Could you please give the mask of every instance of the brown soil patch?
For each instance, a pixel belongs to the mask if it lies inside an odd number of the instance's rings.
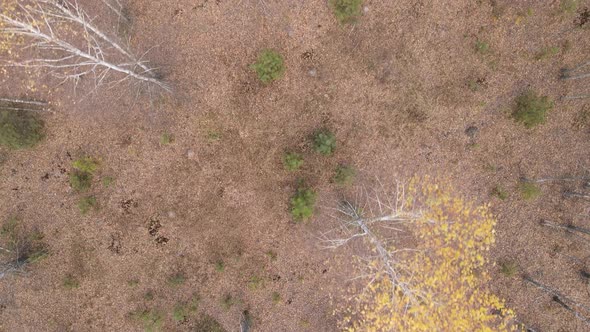
[[[15,90],[13,82],[29,82],[12,67],[0,81],[0,95],[27,95],[52,101],[55,113],[46,115],[47,139],[32,151],[0,151],[0,216],[15,216],[43,231],[51,255],[22,276],[10,276],[0,281],[0,331],[132,331],[142,327],[129,313],[153,307],[164,314],[164,330],[192,330],[198,316],[178,324],[171,315],[174,304],[200,296],[199,311],[215,317],[229,331],[236,330],[242,310],[249,309],[254,318],[255,331],[334,331],[336,324],[330,296],[355,271],[345,263],[348,253],[318,250],[316,235],[328,225],[328,214],[322,207],[333,206],[341,191],[329,181],[337,164],[344,162],[356,166],[363,180],[378,177],[384,182],[428,173],[449,178],[464,194],[481,202],[491,201],[498,218],[497,244],[492,253],[493,261],[515,260],[522,271],[588,305],[587,282],[576,273],[587,265],[587,241],[540,227],[540,218],[589,227],[588,200],[563,198],[563,190],[589,191],[579,182],[541,184],[542,196],[534,201],[521,200],[517,188],[519,177],[536,178],[586,174],[590,160],[590,131],[579,120],[587,100],[559,101],[562,95],[584,93],[583,81],[560,82],[559,69],[589,60],[585,1],[577,13],[560,13],[558,1],[403,1],[364,1],[368,9],[356,25],[339,26],[324,1],[129,0],[127,7],[132,23],[124,30],[138,54],[158,45],[146,55],[174,87],[174,93],[158,97],[137,93],[131,86],[87,94],[83,82],[75,94],[69,85],[56,86],[50,77],[34,88]],[[493,290],[515,309],[521,321],[541,331],[584,331],[588,326],[518,277],[505,277],[493,266]],[[101,210],[81,216],[76,206],[79,197],[67,184],[72,160],[86,153],[100,158],[103,166],[98,177],[112,176],[116,181],[107,189],[98,182],[93,187]],[[528,131],[507,116],[515,96],[530,87],[557,100],[545,126]],[[321,208],[310,224],[293,224],[288,213],[288,203],[300,176],[319,191]],[[248,67],[262,48],[272,48],[284,55],[287,70],[283,78],[265,87]],[[308,136],[321,126],[333,130],[339,142],[335,155],[327,159],[311,152]],[[280,160],[286,148],[303,152],[307,164],[295,175],[284,170]],[[96,22],[106,29],[116,25],[96,1],[79,0],[86,11],[101,13]],[[488,194],[497,184],[507,189],[509,197],[502,201]],[[546,47],[560,46],[559,53],[538,61],[535,56]],[[80,287],[68,290],[62,286],[66,273],[78,279]],[[491,45],[486,55],[474,51],[477,39]],[[237,300],[227,311],[220,302],[228,294]],[[174,137],[170,145],[159,142],[165,132]],[[170,277],[182,274],[184,282],[172,286]],[[282,296],[275,304],[273,291]],[[223,272],[215,267],[222,260]]]

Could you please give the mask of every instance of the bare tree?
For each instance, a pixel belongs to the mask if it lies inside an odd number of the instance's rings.
[[[146,63],[118,43],[93,24],[91,19],[75,0],[31,0],[30,5],[26,5],[22,3],[17,4],[17,11],[12,14],[0,13],[0,20],[4,23],[1,32],[8,34],[25,37],[28,49],[42,50],[41,54],[32,59],[9,60],[9,65],[33,68],[47,68],[55,75],[66,80],[72,80],[76,82],[82,77],[90,74],[94,76],[96,87],[103,85],[110,74],[115,72],[121,77],[109,83],[112,86],[128,80],[133,80],[170,91],[169,85],[159,80],[153,69],[147,66]],[[111,5],[110,8],[122,16],[121,12]]]
[[[381,184],[379,190],[373,189],[361,188],[356,198],[352,200],[342,200],[338,208],[334,209],[337,214],[334,218],[338,223],[338,227],[321,234],[320,238],[322,247],[329,249],[335,249],[345,245],[356,239],[364,238],[368,239],[377,256],[376,257],[380,264],[378,269],[382,269],[387,276],[396,291],[400,291],[413,302],[419,300],[420,296],[407,282],[401,280],[400,275],[401,271],[408,273],[405,266],[399,263],[397,256],[400,252],[413,250],[411,249],[394,249],[391,242],[395,239],[380,236],[384,230],[402,233],[404,224],[410,223],[420,217],[421,212],[411,210],[406,212],[405,186],[398,183],[394,195],[388,195]],[[369,273],[371,283],[379,272],[374,270]]]

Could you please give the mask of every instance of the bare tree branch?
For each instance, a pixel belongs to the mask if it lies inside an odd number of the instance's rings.
[[[92,24],[87,14],[81,9],[76,1],[72,2],[65,0],[32,0],[32,6],[18,5],[19,13],[11,16],[0,14],[0,21],[4,21],[4,26],[0,31],[6,33],[29,38],[29,45],[40,49],[61,52],[61,56],[54,58],[43,56],[39,58],[17,61],[10,61],[9,65],[38,68],[46,68],[56,72],[56,76],[76,81],[86,75],[93,74],[97,86],[101,86],[110,72],[116,72],[133,79],[160,87],[167,91],[171,90],[168,85],[155,78],[153,70],[137,59],[129,52]],[[71,25],[74,33],[82,33],[86,45],[82,47],[76,46],[70,36],[63,32],[62,21]],[[111,49],[127,60],[124,62],[119,62],[107,55],[106,49]]]
[[[394,195],[383,195],[374,190],[370,192],[365,187],[361,187],[354,201],[343,200],[334,210],[343,217],[335,217],[339,224],[338,228],[322,233],[320,237],[323,248],[334,249],[345,245],[359,238],[367,238],[376,254],[376,257],[382,266],[382,271],[391,282],[394,291],[399,291],[410,299],[410,302],[415,303],[421,298],[421,294],[399,276],[401,272],[412,274],[401,266],[397,258],[397,254],[413,249],[394,249],[388,244],[392,239],[388,239],[376,233],[377,227],[398,232],[403,231],[401,228],[392,226],[410,223],[421,216],[421,212],[411,211],[405,211],[406,198],[404,185],[398,184]],[[374,277],[379,271],[374,271],[368,275]],[[342,236],[336,236],[337,233],[345,234]]]

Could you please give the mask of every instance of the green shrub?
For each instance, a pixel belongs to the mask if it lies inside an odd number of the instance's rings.
[[[552,47],[546,47],[540,50],[535,56],[535,60],[545,60],[550,58],[556,55],[561,51],[560,47],[554,46]]]
[[[79,287],[80,286],[79,282],[73,275],[69,274],[67,274],[64,278],[62,283],[65,288],[70,289],[74,289]]]
[[[27,259],[26,260],[27,263],[35,263],[40,261],[48,257],[48,253],[46,247],[45,249],[45,245],[41,244],[41,245],[37,244],[37,246],[36,246],[27,253],[26,254]]]
[[[96,198],[93,196],[88,196],[80,199],[78,203],[78,207],[82,215],[84,215],[88,213],[91,209],[97,210],[98,206]]]
[[[0,229],[0,235],[7,240],[8,244],[8,249],[12,251],[16,248],[13,247],[18,243],[20,235],[20,231],[18,219],[15,217],[9,217],[7,221],[3,223]]]
[[[519,188],[522,196],[525,200],[529,200],[536,199],[541,193],[541,191],[539,187],[532,183],[526,182],[521,182]]]
[[[166,145],[170,144],[174,141],[174,137],[169,133],[163,133],[160,137],[160,144],[162,145]]]
[[[516,101],[516,105],[512,113],[512,117],[518,122],[523,124],[527,128],[532,128],[540,124],[545,123],[547,112],[553,109],[553,102],[546,96],[540,96],[530,90],[517,97]]]
[[[573,123],[573,127],[576,129],[583,129],[589,127],[590,127],[590,104],[586,104],[580,111],[576,116],[574,119]]]
[[[291,214],[297,222],[301,221],[305,221],[309,219],[313,214],[317,195],[315,191],[309,188],[299,188],[296,193],[291,199]]]
[[[35,114],[31,112],[21,111],[16,111],[2,110],[0,107],[0,144],[11,149],[20,149],[29,148],[34,146],[44,138],[43,129],[44,125],[42,120]]]
[[[141,310],[134,312],[131,316],[142,323],[145,331],[148,332],[152,332],[159,331],[163,323],[163,315],[158,311],[154,309],[149,309],[151,310],[145,309],[147,310]]]
[[[490,47],[489,43],[483,41],[478,39],[475,44],[475,51],[480,54],[484,55],[489,53],[490,49]]]
[[[99,167],[100,166],[100,162],[92,157],[86,156],[78,159],[73,162],[72,167],[81,172],[92,174],[94,174]]]
[[[72,172],[70,175],[69,181],[72,188],[76,191],[81,192],[86,191],[91,188],[92,180],[92,174],[84,172],[82,172],[75,170],[77,171]]]
[[[279,293],[275,291],[275,292],[272,293],[272,299],[273,303],[277,304],[278,303],[281,301],[281,297],[280,293]]]
[[[351,184],[354,180],[356,173],[355,169],[353,167],[345,165],[339,165],[336,169],[335,174],[333,178],[333,180],[336,184],[343,185],[347,185]]]
[[[0,229],[0,247],[4,248],[10,257],[11,262],[15,262],[18,266],[39,261],[47,256],[47,246],[42,241],[44,237],[43,233],[35,229],[26,229],[23,223],[22,223],[15,217],[9,217],[8,220],[3,223]]]
[[[331,155],[334,151],[336,147],[336,139],[333,133],[326,129],[322,129],[314,134],[313,139],[313,146],[315,151],[324,155]]]
[[[330,4],[335,16],[340,23],[351,23],[355,21],[361,13],[362,0],[330,0]]]
[[[500,272],[506,276],[509,277],[515,276],[518,272],[519,271],[519,267],[517,263],[513,261],[509,260],[508,261],[504,261],[500,263]]]
[[[255,64],[250,65],[251,69],[255,70],[257,74],[259,79],[264,83],[269,83],[281,77],[285,70],[284,61],[282,57],[278,52],[268,49],[261,52]]]
[[[144,292],[143,298],[148,301],[152,301],[154,298],[154,292],[152,290],[148,290],[145,294]]]
[[[239,302],[230,294],[228,293],[221,299],[221,303],[222,307],[226,310],[228,310],[235,304]]]
[[[214,130],[209,130],[211,131],[208,131],[206,136],[208,141],[211,142],[215,142],[221,140],[223,136],[222,133],[219,132]]]
[[[492,196],[494,196],[502,200],[503,200],[507,199],[509,195],[507,191],[502,187],[499,185],[494,186],[490,192],[491,197]]]
[[[249,281],[248,284],[248,288],[251,290],[256,290],[262,288],[264,284],[264,280],[261,277],[257,276],[252,276]]]
[[[278,255],[277,254],[276,252],[272,250],[269,250],[265,253],[266,255],[271,261],[275,261],[276,260]]]
[[[287,152],[284,156],[283,161],[285,168],[290,171],[295,171],[299,169],[303,164],[303,158],[298,154],[297,153]]]
[[[560,6],[560,10],[565,13],[575,13],[578,8],[579,4],[579,0],[561,0]]]
[[[225,265],[223,261],[221,260],[217,260],[215,263],[215,270],[218,272],[223,272],[225,269]]]
[[[109,188],[114,182],[115,179],[114,178],[110,176],[107,176],[102,179],[102,183],[105,188]]]
[[[196,322],[196,323],[193,330],[195,332],[226,332],[228,331],[224,329],[220,323],[216,321],[213,317],[206,315],[202,317]]]
[[[74,170],[70,175],[70,184],[73,189],[79,192],[87,191],[91,187],[92,183],[93,175],[98,169],[100,165],[99,161],[93,158],[88,156],[84,156],[76,160],[71,164]]]
[[[181,285],[186,281],[186,277],[181,273],[180,272],[173,275],[168,278],[168,283],[172,286],[177,286]]]
[[[178,322],[182,322],[186,320],[188,315],[188,313],[185,307],[181,304],[177,304],[174,308],[173,310],[173,314],[172,316],[174,321]]]
[[[174,308],[173,311],[173,319],[178,322],[181,322],[186,321],[187,317],[191,314],[197,311],[199,299],[198,297],[194,297],[191,301],[190,303],[177,303]]]

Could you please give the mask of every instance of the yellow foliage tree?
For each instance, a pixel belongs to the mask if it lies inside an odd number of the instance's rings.
[[[374,208],[345,202],[338,210],[350,218],[344,223],[349,231],[356,227],[357,231],[345,238],[327,240],[330,247],[338,247],[357,237],[365,237],[375,254],[372,259],[364,260],[371,281],[364,291],[354,297],[342,315],[342,329],[349,332],[366,331],[515,331],[521,327],[515,322],[514,312],[505,308],[502,300],[490,293],[486,286],[491,279],[485,270],[487,262],[486,253],[494,242],[494,229],[496,222],[486,205],[478,206],[455,195],[450,187],[437,185],[427,179],[422,181],[414,181],[406,187],[398,186],[393,202],[380,199],[379,194],[366,198],[366,202],[373,202]],[[412,243],[410,247],[398,248],[399,243],[386,240],[386,231],[394,228],[411,234],[411,240],[405,240],[404,244]]]

